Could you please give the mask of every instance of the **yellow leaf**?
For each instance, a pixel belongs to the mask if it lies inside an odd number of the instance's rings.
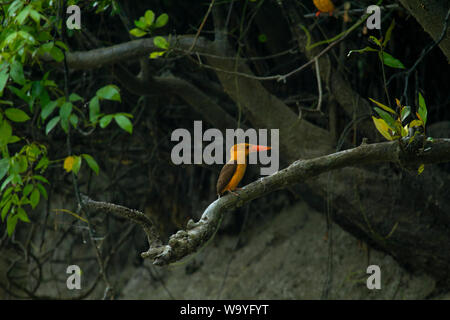
[[[418,175],[420,175],[424,170],[424,164],[421,164],[418,169]]]
[[[409,131],[408,124],[406,124],[403,128],[402,126],[402,130],[401,133],[402,137],[404,137],[408,135]]]
[[[378,131],[388,140],[393,140],[393,139],[391,135],[388,130],[389,130],[389,128],[385,121],[383,119],[375,118],[373,115],[372,117],[373,121]]]
[[[423,121],[419,113],[416,112],[416,115],[421,122],[423,123]]]
[[[72,156],[69,156],[65,158],[63,168],[68,172],[72,171],[75,160],[76,159]]]
[[[412,127],[410,128],[415,127],[422,126],[423,124],[424,123],[420,120],[414,120],[409,123],[409,127]]]
[[[396,98],[395,100],[398,107],[401,108],[402,107],[399,99]]]
[[[383,109],[393,114],[396,114],[396,112],[392,109],[383,104],[380,103],[380,102],[373,100],[375,99],[369,98],[369,100],[376,104]]]

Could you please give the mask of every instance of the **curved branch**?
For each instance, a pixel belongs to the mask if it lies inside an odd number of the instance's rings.
[[[185,80],[174,76],[152,77],[146,80],[140,78],[133,75],[126,69],[118,65],[114,72],[118,81],[131,92],[138,95],[145,95],[161,93],[174,95],[185,101],[189,105],[206,121],[218,129],[223,131],[227,128],[235,128],[236,122],[223,108],[196,86]]]
[[[113,213],[130,220],[140,225],[144,230],[147,235],[148,241],[150,247],[155,246],[160,246],[161,244],[158,234],[151,219],[143,213],[137,210],[127,208],[119,205],[103,202],[95,201],[84,195],[81,195],[81,203],[83,207],[88,210],[96,210],[103,211],[107,213]]]
[[[68,52],[66,56],[69,68],[74,69],[93,69],[133,59],[138,59],[152,52],[162,50],[154,44],[154,37],[134,40],[107,47],[100,48],[87,51],[82,51]],[[186,50],[193,44],[195,37],[190,35],[182,35],[184,36],[173,37],[170,41],[170,47],[174,47]],[[201,37],[196,40],[195,47],[196,51],[207,51],[211,43],[207,40]]]

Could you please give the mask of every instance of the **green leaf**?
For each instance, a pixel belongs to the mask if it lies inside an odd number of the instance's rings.
[[[32,179],[38,180],[45,183],[49,184],[49,181],[45,178],[42,176],[38,175],[34,175],[33,177],[32,175]]]
[[[53,46],[50,51],[50,54],[55,61],[60,62],[64,59],[64,55],[62,51],[62,50],[55,46]]]
[[[0,125],[0,147],[1,147],[7,144],[9,141],[12,135],[12,128],[7,120],[3,120]]]
[[[70,93],[69,100],[70,102],[81,101],[84,99],[78,95],[79,94],[73,93],[71,95]]]
[[[19,109],[15,108],[9,108],[5,110],[5,115],[11,120],[15,122],[24,122],[30,119],[30,117],[23,111]]]
[[[371,98],[369,98],[369,100],[376,104],[383,109],[393,114],[396,114],[396,112],[392,109],[381,103]]]
[[[29,103],[31,99],[31,97],[27,96],[23,91],[16,88],[12,86],[8,86],[9,91],[10,90],[20,98],[26,102]]]
[[[380,47],[382,46],[380,42],[377,38],[373,36],[369,36],[369,40],[373,42],[378,46]]]
[[[139,20],[135,20],[134,22],[136,26],[140,29],[145,29],[147,27],[145,22],[145,18],[141,17]]]
[[[9,183],[13,180],[14,176],[15,175],[9,175],[4,181],[1,186],[0,189],[0,191],[3,191]]]
[[[7,232],[9,236],[11,236],[15,229],[15,227],[17,223],[18,219],[17,215],[8,215],[7,222]]]
[[[26,81],[25,77],[24,76],[23,67],[21,63],[19,61],[15,60],[11,65],[10,75],[13,80],[14,81],[19,84],[22,85],[24,85]]]
[[[427,109],[426,105],[425,100],[421,93],[419,91],[419,108],[418,112],[422,121],[423,121],[424,126],[426,125],[427,117]]]
[[[69,120],[72,125],[72,126],[76,128],[78,124],[79,119],[77,115],[75,114],[71,114]]]
[[[0,71],[0,96],[2,95],[4,88],[8,80],[9,76],[8,68],[6,64],[6,67],[2,67],[4,68]]]
[[[263,43],[267,42],[267,35],[265,34],[259,34],[258,37],[258,41],[261,43]]]
[[[102,128],[106,128],[109,124],[113,118],[113,115],[105,115],[107,116],[103,116],[100,120],[100,127]]]
[[[385,38],[382,45],[383,45],[384,48],[390,40],[392,32],[395,26],[395,19],[393,19],[385,35]]]
[[[99,98],[104,99],[116,101],[121,101],[119,90],[119,89],[117,86],[113,85],[108,85],[98,90],[96,94]]]
[[[66,102],[61,106],[60,113],[60,117],[62,121],[67,121],[72,111],[73,106],[72,103],[68,102]]]
[[[145,13],[145,17],[144,15],[146,25],[149,26],[151,26],[153,24],[155,17],[155,15],[153,11],[151,10],[147,10]]]
[[[3,222],[5,218],[10,209],[12,204],[12,200],[11,199],[7,201],[4,206],[1,212],[1,218]]]
[[[49,162],[49,160],[46,156],[42,157],[35,168],[36,170],[40,170],[38,169],[42,168],[45,170],[48,166]]]
[[[8,100],[0,100],[0,104],[4,104],[12,106],[13,104],[13,102]],[[0,119],[1,121],[1,117]]]
[[[405,67],[402,63],[402,62],[395,58],[391,55],[383,51],[383,58],[382,56],[383,62],[384,64],[390,67],[396,68],[405,69]]]
[[[95,122],[97,118],[100,113],[100,111],[99,98],[96,96],[92,98],[89,103],[89,118],[91,122]]]
[[[28,217],[24,209],[19,207],[18,209],[17,216],[18,218],[24,222],[30,223],[31,222]]]
[[[37,206],[40,200],[40,193],[38,189],[36,187],[32,192],[30,196],[30,203],[33,209]]]
[[[424,170],[424,164],[421,164],[418,169],[418,175],[420,175]]]
[[[66,133],[68,132],[69,118],[70,115],[72,111],[73,106],[72,103],[68,102],[66,102],[61,106],[60,113],[60,117],[61,123],[60,121],[61,126]]]
[[[48,199],[48,196],[46,190],[43,186],[42,184],[38,183],[37,182],[36,186],[39,191],[44,198],[47,199]]]
[[[136,37],[141,37],[146,35],[147,33],[147,32],[137,28],[133,28],[135,29],[130,30],[130,34]]]
[[[44,106],[41,112],[41,118],[44,120],[52,113],[57,106],[58,105],[58,101],[50,101],[49,103]]]
[[[60,117],[58,116],[56,117],[55,117],[48,122],[46,126],[45,132],[47,136],[49,132],[57,125],[60,120]]]
[[[38,11],[37,11],[33,9],[30,10],[30,15],[33,20],[39,25],[41,16]]]
[[[374,118],[376,117],[372,116],[373,121],[378,131],[388,140],[394,140],[389,132],[389,128],[385,121],[382,119]]]
[[[114,118],[117,124],[124,130],[131,134],[132,132],[133,127],[131,122],[126,116],[122,115],[115,115]]]
[[[30,6],[28,6],[20,12],[17,16],[15,20],[20,25],[22,25],[30,13]]]
[[[82,154],[82,156],[85,160],[91,169],[98,175],[99,173],[99,167],[97,163],[94,159],[94,158],[87,154]]]
[[[78,174],[80,167],[81,167],[82,159],[80,156],[74,156],[74,161],[73,165],[72,170],[75,174]]]
[[[30,194],[34,187],[33,184],[27,184],[23,189],[23,194],[24,196],[28,196]]]
[[[4,176],[5,176],[8,171],[10,166],[9,159],[5,158],[0,160],[0,180],[2,180]]]
[[[49,52],[49,54],[54,46],[54,42],[52,41],[50,42],[48,42],[41,45],[40,49],[45,52]]]
[[[8,144],[16,143],[17,142],[21,140],[22,139],[16,136],[11,136],[9,140],[8,139]]]
[[[22,155],[18,157],[19,169],[19,173],[22,173],[26,171],[28,167],[28,164],[27,157]]]
[[[168,49],[169,47],[169,45],[165,38],[160,36],[158,36],[154,38],[153,41],[155,45],[156,46],[162,49]]]
[[[69,49],[65,43],[61,41],[56,41],[55,44],[58,45],[58,46],[66,51],[69,51]]]
[[[374,109],[386,123],[395,133],[396,131],[395,120],[386,112],[383,110],[376,107]]]
[[[410,115],[411,111],[411,110],[410,106],[406,106],[402,108],[401,113],[401,120],[402,122]]]
[[[155,51],[151,53],[149,57],[152,59],[155,59],[165,54],[167,52],[165,51]]]
[[[157,19],[154,25],[155,28],[160,28],[166,25],[169,19],[168,15],[166,13],[162,13]]]

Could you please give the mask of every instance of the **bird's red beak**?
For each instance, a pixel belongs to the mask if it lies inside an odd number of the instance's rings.
[[[256,152],[269,150],[272,148],[270,147],[258,145],[251,145],[250,149],[249,147],[249,152]]]

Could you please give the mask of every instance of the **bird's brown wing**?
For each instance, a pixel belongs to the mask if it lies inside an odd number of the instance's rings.
[[[219,175],[216,187],[217,193],[218,195],[222,195],[225,187],[227,186],[236,171],[237,167],[237,163],[226,163],[221,170],[220,174]]]

